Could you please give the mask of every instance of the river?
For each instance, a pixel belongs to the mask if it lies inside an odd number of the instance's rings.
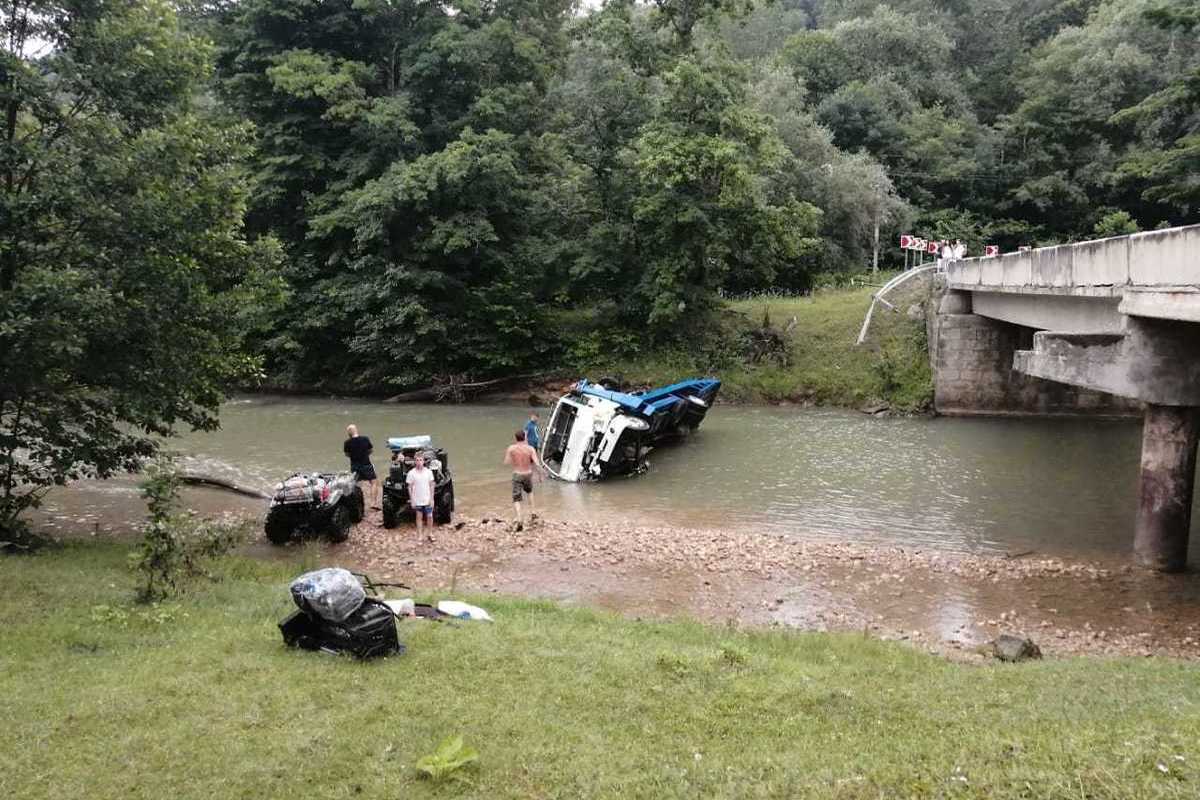
[[[1140,438],[1137,422],[1047,419],[874,418],[844,410],[718,406],[690,441],[654,452],[646,475],[596,484],[545,483],[535,491],[540,508],[559,518],[705,527],[749,528],[818,539],[903,546],[965,554],[1033,551],[1067,557],[1094,558],[1127,553],[1132,543]],[[223,408],[219,432],[186,434],[172,443],[189,471],[211,474],[265,491],[293,470],[334,470],[346,467],[341,449],[345,425],[353,422],[376,443],[375,465],[383,473],[387,459],[383,444],[388,435],[427,433],[448,450],[455,477],[458,511],[471,515],[510,514],[508,474],[500,463],[503,449],[529,413],[526,407],[495,405],[387,405],[365,400],[256,396],[234,399]],[[34,519],[38,527],[52,531],[119,532],[144,513],[133,477],[102,482],[85,481],[51,492]],[[188,490],[187,504],[205,513],[221,509],[262,510],[264,503],[214,490]],[[1200,539],[1193,529],[1193,560]]]

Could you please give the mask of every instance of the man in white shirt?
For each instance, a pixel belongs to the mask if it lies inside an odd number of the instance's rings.
[[[409,470],[406,477],[410,503],[415,513],[418,538],[423,530],[423,520],[432,530],[433,524],[434,494],[435,479],[433,472],[425,466],[424,456],[421,452],[414,455],[414,467]]]

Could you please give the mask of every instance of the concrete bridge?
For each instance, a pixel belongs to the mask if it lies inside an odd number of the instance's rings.
[[[946,290],[931,321],[930,338],[935,388],[935,405],[941,413],[1141,413],[1144,418],[1138,513],[1133,547],[1141,564],[1165,571],[1183,570],[1186,562],[1200,416],[1200,225],[1196,225],[950,263],[946,269]]]

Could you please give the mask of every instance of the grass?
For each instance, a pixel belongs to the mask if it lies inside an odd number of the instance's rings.
[[[741,328],[762,323],[765,314],[775,328],[785,328],[793,317],[797,320],[788,340],[789,364],[748,364],[736,357],[722,359],[683,353],[653,353],[621,363],[598,360],[585,371],[590,375],[613,374],[633,383],[658,384],[701,373],[716,373],[723,380],[722,397],[739,402],[798,402],[855,408],[883,402],[900,411],[925,411],[932,401],[932,386],[923,319],[913,320],[904,313],[910,305],[924,299],[916,286],[888,297],[903,313],[892,313],[882,306],[877,308],[867,343],[859,347],[855,343],[874,290],[873,286],[821,290],[808,296],[748,298],[727,303],[729,309],[741,317]],[[891,275],[882,275],[877,281],[884,282]]]
[[[134,586],[121,547],[82,545],[36,555],[0,557],[0,731],[0,795],[25,798],[424,798],[756,798],[760,797],[1193,798],[1200,794],[1200,670],[1192,664],[1159,659],[1075,659],[1016,665],[963,666],[864,636],[733,630],[683,621],[644,622],[538,602],[488,597],[495,624],[403,622],[408,656],[366,663],[284,649],[274,624],[291,609],[285,585],[301,566],[230,559],[222,579],[149,611],[126,604]],[[479,762],[461,771],[467,780],[432,783],[418,777],[416,762],[454,734],[479,751]]]

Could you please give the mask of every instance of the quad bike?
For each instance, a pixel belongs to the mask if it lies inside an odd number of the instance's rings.
[[[348,538],[351,526],[363,519],[365,509],[362,491],[357,485],[354,473],[332,474],[314,474],[296,473],[277,485],[269,507],[264,527],[267,538],[274,544],[284,544],[305,533],[324,535],[332,542],[342,542]]]
[[[425,464],[434,474],[434,521],[437,525],[450,523],[454,506],[454,493],[453,478],[446,451],[442,448],[434,447],[429,436],[390,437],[387,444],[393,453],[388,475],[383,483],[382,511],[384,528],[394,528],[402,519],[413,519],[415,515],[410,504],[406,475],[415,463],[415,456],[419,453],[424,456]]]

